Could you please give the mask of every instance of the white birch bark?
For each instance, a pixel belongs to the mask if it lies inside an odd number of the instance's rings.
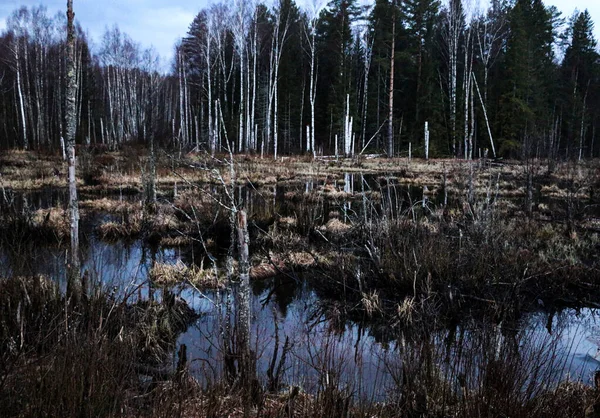
[[[22,146],[26,151],[29,147],[28,143],[27,128],[27,123],[25,113],[25,109],[21,77],[21,69],[19,51],[19,40],[17,39],[15,43],[14,50],[14,55],[16,67],[16,80],[19,105],[22,127]]]
[[[425,124],[424,133],[425,153],[425,159],[428,160],[429,158],[429,130],[428,123],[426,120]]]
[[[76,83],[75,64],[75,38],[73,4],[73,0],[67,0],[67,83],[66,106],[66,139],[68,154],[69,209],[70,217],[70,247],[68,277],[68,292],[74,303],[78,304],[81,296],[81,283],[79,253],[79,213],[77,193],[76,176],[75,138],[76,116],[75,111],[77,87]]]
[[[388,114],[388,148],[387,150],[388,158],[393,158],[394,154],[394,145],[393,122],[394,95],[395,53],[396,20],[396,5],[395,1],[392,1],[393,14],[392,17],[392,35],[390,57],[389,93]]]
[[[463,17],[459,8],[460,2],[456,0],[450,0],[447,12],[446,31],[444,34],[448,49],[448,63],[449,69],[448,90],[450,110],[451,138],[452,152],[455,157],[457,155],[456,142],[457,106],[457,89],[458,67],[458,53],[460,38],[462,31],[462,25]]]

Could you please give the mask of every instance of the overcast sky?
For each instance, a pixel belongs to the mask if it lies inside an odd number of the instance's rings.
[[[130,35],[133,40],[141,44],[144,48],[153,45],[164,60],[164,67],[173,56],[173,44],[184,35],[197,12],[210,3],[210,0],[74,0],[74,7],[76,18],[82,26],[89,34],[95,43],[99,41],[106,28],[117,24],[122,31]],[[9,14],[20,6],[26,6],[30,7],[42,4],[48,8],[48,12],[52,16],[57,12],[64,12],[67,0],[0,0],[0,32],[6,28],[6,19]],[[559,10],[563,12],[563,17],[570,17],[576,8],[582,11],[587,8],[591,15],[594,22],[598,22],[595,29],[596,40],[600,38],[600,0],[546,0],[545,3],[557,6]],[[487,0],[481,0],[480,4],[485,4]],[[479,0],[469,0],[476,4]],[[305,1],[298,1],[301,5]]]

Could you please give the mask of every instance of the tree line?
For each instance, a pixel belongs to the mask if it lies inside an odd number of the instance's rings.
[[[259,2],[232,0],[213,4],[197,13],[187,33],[176,46],[171,71],[161,73],[157,54],[152,48],[144,50],[116,26],[106,31],[94,50],[81,27],[76,26],[75,65],[75,136],[77,143],[114,149],[129,140],[216,153],[227,151],[274,155],[308,153],[350,155],[369,152],[390,155],[425,155],[425,137],[429,155],[474,158],[482,154],[514,158],[543,157],[577,159],[599,156],[596,135],[600,113],[600,62],[593,33],[594,23],[586,10],[563,20],[555,7],[545,6],[541,0],[493,0],[486,11],[471,10],[460,0],[376,0],[370,6],[359,6],[357,0],[333,0],[324,5],[315,0],[302,9],[292,0],[279,0],[271,7]],[[0,148],[64,150],[67,84],[66,19],[61,13],[51,18],[43,6],[16,9],[7,20],[7,28],[0,36]]]

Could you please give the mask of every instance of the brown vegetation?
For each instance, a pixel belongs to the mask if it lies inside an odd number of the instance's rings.
[[[223,288],[225,284],[224,278],[216,275],[214,269],[206,269],[201,266],[187,266],[180,261],[174,264],[158,263],[154,264],[150,273],[150,278],[154,284],[164,287],[170,287],[188,282],[199,288],[207,288],[214,289]]]
[[[237,182],[258,195],[256,202],[245,196],[251,236],[251,279],[264,280],[277,276],[306,277],[333,317],[366,319],[396,335],[414,334],[423,350],[396,358],[394,383],[384,402],[359,400],[352,388],[340,383],[332,366],[321,365],[329,378],[308,394],[298,387],[279,393],[256,384],[251,400],[239,382],[213,382],[205,388],[186,373],[168,373],[156,366],[173,351],[175,338],[194,314],[170,291],[187,282],[198,288],[222,289],[226,285],[223,267],[154,263],[149,276],[153,286],[163,292],[163,302],[121,300],[99,289],[82,312],[71,308],[50,279],[11,278],[0,281],[1,343],[0,407],[15,411],[14,415],[109,416],[169,415],[196,416],[419,416],[486,416],[545,417],[560,409],[568,417],[581,416],[595,395],[591,389],[571,381],[550,387],[535,358],[508,351],[496,359],[495,331],[485,338],[484,351],[461,359],[466,376],[447,366],[432,340],[434,330],[477,318],[496,323],[511,323],[542,304],[547,308],[596,306],[600,302],[598,190],[598,168],[595,163],[558,165],[552,172],[544,165],[468,163],[458,161],[358,160],[325,161],[291,158],[277,164],[251,156],[236,164]],[[220,252],[230,244],[227,192],[229,166],[193,153],[182,160],[160,160],[157,183],[162,199],[148,206],[140,193],[129,201],[122,191],[142,191],[139,165],[145,157],[135,154],[136,164],[119,154],[111,153],[82,163],[89,165],[82,207],[87,214],[97,213],[106,216],[95,232],[106,240],[140,237],[163,246],[199,245],[203,252]],[[70,232],[63,208],[17,210],[14,203],[0,214],[3,238],[65,240]],[[36,179],[30,153],[8,153],[0,186],[11,191],[48,184],[45,176]],[[353,193],[343,189],[349,173],[357,173]],[[502,385],[503,378],[515,384]],[[551,353],[543,361],[554,361]]]

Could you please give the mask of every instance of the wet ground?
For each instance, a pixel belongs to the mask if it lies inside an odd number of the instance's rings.
[[[264,380],[276,348],[281,351],[287,337],[288,347],[282,384],[300,386],[309,392],[327,379],[339,379],[355,396],[369,399],[383,399],[394,384],[406,359],[423,353],[423,339],[412,336],[409,330],[389,333],[367,320],[359,322],[340,319],[306,282],[301,274],[253,282],[253,346],[257,355],[259,375]],[[470,381],[473,385],[482,374],[481,367],[489,362],[490,352],[498,360],[519,358],[541,366],[528,379],[544,379],[547,384],[565,379],[589,381],[593,371],[600,368],[600,318],[594,309],[570,309],[549,313],[540,304],[540,310],[512,324],[485,324],[472,320],[449,329],[433,326],[426,339],[428,354],[440,371],[452,381],[466,370],[473,374]],[[324,193],[338,193],[335,198],[321,201],[318,215],[324,224],[333,211],[342,219],[364,216],[370,211],[377,213],[385,206],[394,214],[412,207],[423,207],[423,202],[434,208],[443,202],[443,190],[430,197],[422,187],[400,187],[390,178],[349,174],[341,181],[311,181],[270,187],[261,191],[244,185],[235,191],[251,213],[266,218],[276,213],[282,216],[294,212],[288,201],[292,194],[320,190]],[[100,213],[87,217],[83,226],[82,270],[96,284],[132,298],[160,297],[160,291],[150,288],[148,277],[153,262],[199,264],[199,249],[192,246],[173,248],[152,247],[140,239],[107,243],[96,237],[93,228],[107,216]],[[188,286],[177,291],[200,315],[199,319],[178,337],[178,344],[186,344],[191,370],[200,381],[207,384],[222,377],[223,346],[222,333],[227,307],[232,305],[234,288],[200,293]],[[27,249],[0,247],[0,277],[43,275],[50,277],[65,288],[65,247],[41,245]],[[17,211],[66,205],[65,190],[43,190],[36,192],[10,195]],[[353,193],[365,190],[377,191],[383,198],[377,207],[370,207],[361,199],[352,198]]]

